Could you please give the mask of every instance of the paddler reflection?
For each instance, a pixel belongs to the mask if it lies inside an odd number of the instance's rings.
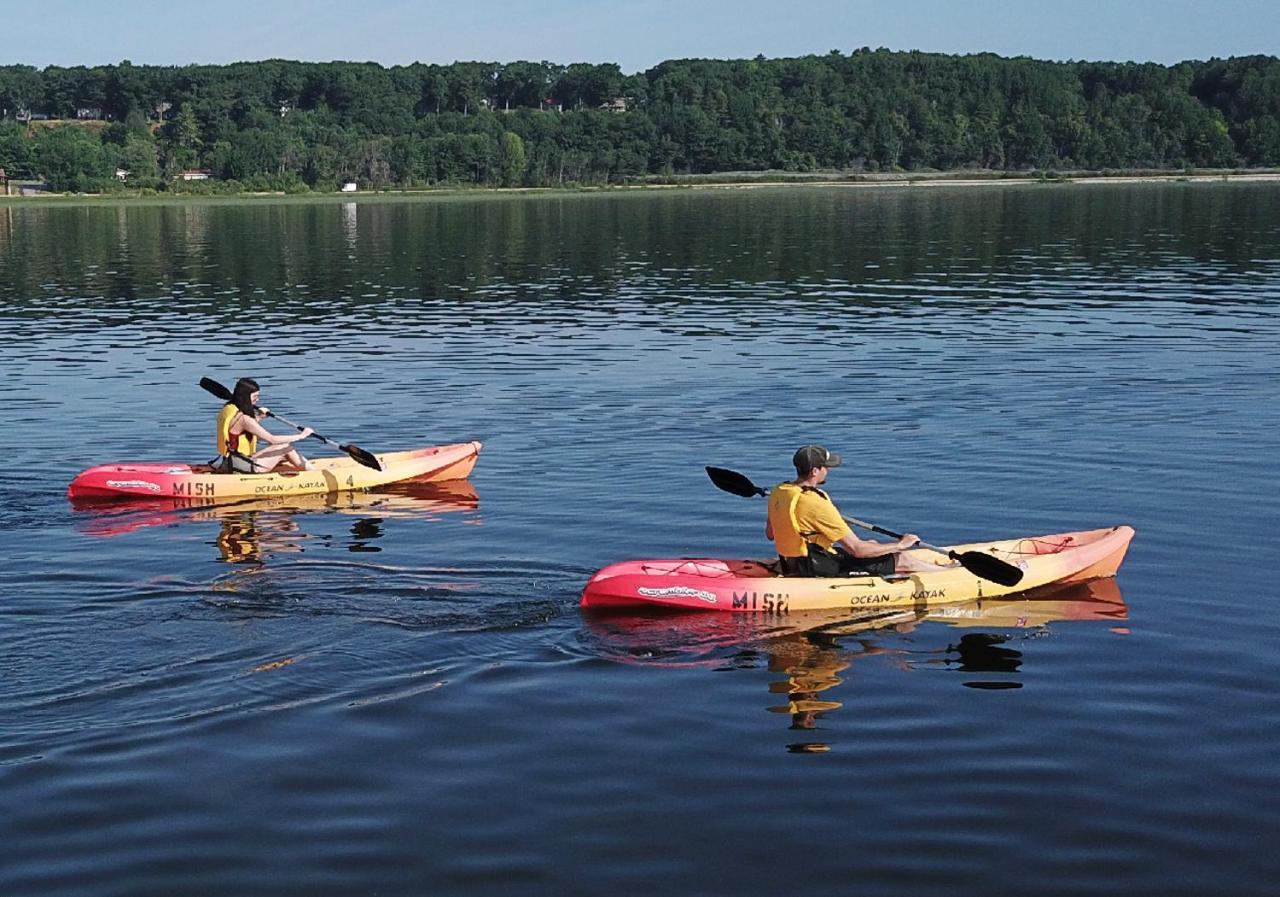
[[[786,704],[767,706],[769,712],[790,714],[790,730],[815,731],[825,714],[840,708],[842,703],[824,694],[845,681],[838,675],[852,666],[854,660],[883,655],[892,657],[900,652],[876,644],[873,638],[848,639],[853,631],[887,630],[891,627],[907,632],[917,621],[917,614],[908,611],[841,621],[832,629],[826,623],[809,630],[786,634],[770,640],[767,650],[769,672],[783,674],[785,678],[769,682],[769,693],[786,695]],[[787,744],[787,750],[794,753],[815,753],[829,751],[829,745],[820,741],[803,741]]]
[[[271,511],[243,511],[221,517],[220,532],[216,542],[223,561],[230,563],[260,562],[270,555],[305,551],[305,541],[313,537],[303,532],[293,509],[279,509]],[[350,528],[351,537],[346,547],[350,552],[378,552],[382,550],[374,541],[383,536],[383,520],[377,516],[356,521]],[[333,539],[321,537],[324,543],[329,544]]]
[[[431,520],[442,514],[477,511],[479,495],[468,480],[432,482],[410,480],[368,491],[251,499],[221,503],[206,503],[198,499],[165,499],[124,508],[96,505],[77,506],[79,531],[96,537],[116,537],[152,527],[218,522],[220,529],[214,541],[222,561],[239,564],[260,562],[273,554],[301,551],[313,544],[362,552],[379,551],[377,541],[383,537],[390,521],[400,519]],[[305,529],[318,530],[322,527],[307,525],[308,517],[330,513],[357,516],[348,529],[348,538],[308,534]],[[468,513],[465,523],[481,524],[478,515]]]
[[[852,664],[850,653],[832,640],[816,636],[789,636],[779,639],[768,651],[768,667],[771,672],[785,674],[785,679],[769,682],[769,693],[786,695],[786,704],[766,707],[769,712],[790,714],[791,719],[790,729],[807,732],[816,729],[824,713],[841,708],[842,702],[822,699],[821,694],[842,682],[838,674]],[[795,753],[816,753],[829,751],[829,744],[821,741],[803,741],[786,745],[788,750]]]
[[[384,487],[375,492],[347,492],[254,501],[252,508],[246,509],[244,504],[211,506],[195,513],[197,519],[219,518],[221,529],[217,544],[223,561],[230,563],[261,562],[272,555],[305,551],[312,539],[325,547],[343,547],[352,552],[377,552],[382,550],[375,542],[384,535],[386,520],[411,518],[430,519],[437,514],[476,510],[480,498],[468,480],[430,483],[409,481]],[[348,527],[349,537],[341,540],[304,532],[299,522],[316,510],[361,516]]]
[[[1053,624],[1093,620],[1118,634],[1126,634],[1127,609],[1115,579],[1102,579],[1019,600],[988,600],[924,610],[899,610],[851,617],[837,612],[795,613],[785,617],[706,613],[621,616],[602,612],[587,615],[590,630],[610,659],[656,666],[709,666],[719,669],[760,669],[762,660],[770,673],[768,713],[789,715],[789,729],[798,732],[822,731],[823,722],[843,706],[839,694],[847,689],[855,664],[875,657],[903,671],[940,671],[955,675],[963,687],[994,689],[1021,688],[1023,671],[1034,654],[1034,644]],[[830,750],[825,740],[805,740],[786,745],[789,751],[809,753]],[[911,643],[900,640],[898,636],[911,634]]]
[[[293,516],[287,512],[277,511],[268,512],[242,511],[225,515],[220,521],[220,530],[215,543],[224,562],[239,564],[261,564],[267,556],[276,554],[303,551],[301,542],[305,537]]]

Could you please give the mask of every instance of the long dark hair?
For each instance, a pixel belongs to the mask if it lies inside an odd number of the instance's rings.
[[[259,390],[259,385],[253,378],[239,378],[235,385],[231,401],[242,413],[253,418],[257,412],[251,400],[251,395]]]

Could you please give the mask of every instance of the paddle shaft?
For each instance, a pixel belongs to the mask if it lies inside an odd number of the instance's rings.
[[[923,548],[945,556],[961,565],[974,574],[1009,586],[1015,585],[1022,579],[1022,571],[1012,565],[991,555],[970,551],[959,553],[951,549],[936,546],[918,539],[911,548]],[[867,522],[841,515],[847,523],[893,538],[902,539],[901,534]]]
[[[846,516],[842,514],[841,518],[851,525],[897,539],[901,540],[905,535],[868,522]],[[955,553],[948,549],[938,547],[917,539],[916,543],[912,547],[925,548],[944,555],[950,558],[955,557]],[[760,494],[767,495],[769,490],[759,486]]]
[[[382,470],[381,464],[373,454],[357,446],[350,444],[341,444],[313,431],[310,435],[327,444],[332,445],[345,452],[360,464],[376,470]],[[198,384],[208,392],[225,401],[232,401],[233,393],[224,386],[208,377],[203,377]],[[299,432],[303,432],[305,428],[269,410],[259,408],[255,405],[255,409],[261,411],[285,424],[294,428]]]
[[[903,538],[904,534],[893,531],[871,523],[847,516],[841,515],[844,520],[851,525],[855,526],[900,540]],[[954,553],[950,550],[932,545],[918,539],[914,546],[931,550],[951,557]]]
[[[989,554],[973,551],[959,553],[918,540],[912,547],[920,547],[943,555],[957,562],[970,572],[1003,585],[1012,586],[1021,581],[1023,574],[1022,570]],[[716,487],[741,497],[766,496],[769,490],[758,486],[744,475],[735,471],[708,466],[706,470]],[[904,535],[871,523],[842,515],[842,519],[849,524],[901,540]]]
[[[268,409],[257,408],[260,411],[265,411],[266,415],[273,418],[295,429],[299,432],[303,432],[306,428]],[[325,443],[345,450],[345,447],[334,441],[312,430],[311,436]]]
[[[311,436],[325,443],[336,447],[345,452],[363,465],[379,470],[383,469],[375,456],[365,450],[350,444],[341,444],[318,433],[313,430]],[[304,432],[304,427],[267,409],[265,413],[300,432]]]

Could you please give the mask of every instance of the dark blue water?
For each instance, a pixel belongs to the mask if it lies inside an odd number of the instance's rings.
[[[0,389],[9,459],[0,486],[0,895],[792,893],[1272,894],[1279,869],[1280,787],[1276,558],[1280,344],[1280,185],[1181,185],[773,190],[338,204],[0,206]],[[944,613],[774,620],[584,616],[576,600],[592,570],[623,557],[767,554],[761,505],[715,491],[702,466],[731,466],[765,483],[784,479],[794,447],[813,440],[846,455],[829,484],[845,512],[942,543],[1132,523],[1139,533],[1119,578],[1042,601],[964,606]],[[273,409],[376,452],[479,437],[486,445],[469,487],[407,488],[294,507],[80,510],[63,493],[77,470],[111,459],[208,459],[217,405],[195,382],[256,375]]]

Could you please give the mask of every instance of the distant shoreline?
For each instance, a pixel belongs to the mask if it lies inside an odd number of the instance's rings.
[[[874,187],[949,186],[971,187],[1018,184],[1139,183],[1181,182],[1188,183],[1259,182],[1280,181],[1280,169],[1231,170],[1197,170],[1159,171],[1140,170],[1128,171],[1010,172],[983,171],[869,173],[834,173],[824,174],[763,173],[759,176],[743,173],[674,176],[665,178],[657,177],[619,187],[677,187],[681,186],[738,188],[787,185],[806,186]]]
[[[1197,170],[1185,171],[1011,172],[985,171],[872,173],[822,172],[730,172],[714,174],[652,176],[627,183],[604,185],[569,185],[549,187],[506,187],[450,186],[364,190],[353,193],[332,192],[146,193],[134,190],[91,194],[43,192],[29,195],[0,195],[0,202],[7,205],[101,203],[209,204],[266,201],[319,202],[348,202],[381,198],[395,199],[469,198],[528,195],[607,194],[679,190],[735,190],[786,187],[892,188],[911,187],[980,187],[1003,186],[1187,183],[1280,183],[1280,169],[1239,170]]]

